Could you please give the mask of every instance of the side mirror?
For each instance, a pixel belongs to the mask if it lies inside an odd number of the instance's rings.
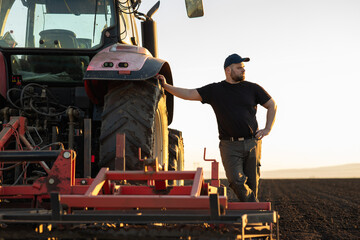
[[[204,15],[204,12],[202,0],[185,0],[187,12],[188,17],[191,18],[200,17]]]

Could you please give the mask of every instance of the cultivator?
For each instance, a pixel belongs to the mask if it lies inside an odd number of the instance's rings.
[[[202,167],[192,171],[162,171],[156,159],[142,159],[139,151],[139,161],[143,161],[144,171],[124,171],[125,157],[125,135],[117,134],[116,170],[102,168],[95,178],[75,178],[75,169],[76,153],[72,150],[22,150],[14,151],[0,150],[1,176],[12,166],[22,165],[25,170],[30,164],[40,164],[44,170],[44,175],[32,180],[23,175],[20,179],[23,183],[4,184],[0,185],[0,238],[6,239],[55,237],[60,238],[100,238],[143,237],[148,239],[155,238],[185,238],[206,239],[210,238],[229,239],[243,239],[256,237],[273,238],[273,226],[278,223],[278,214],[271,210],[271,204],[266,202],[259,203],[229,202],[226,193],[226,188],[220,185],[218,170],[218,162],[212,159],[212,178],[209,184],[204,180]],[[26,123],[26,119],[21,117],[10,120],[0,133],[3,145],[12,136],[16,135],[19,147],[22,141],[27,143],[22,130]],[[182,186],[168,185],[168,181],[185,180],[186,184]]]

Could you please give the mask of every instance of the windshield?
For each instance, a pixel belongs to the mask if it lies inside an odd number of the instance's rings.
[[[0,24],[1,28],[0,41],[0,47],[9,48],[16,48],[20,47],[33,48],[66,48],[70,49],[79,48],[97,48],[101,43],[101,37],[103,30],[111,26],[115,25],[115,11],[113,8],[113,0],[0,0]]]

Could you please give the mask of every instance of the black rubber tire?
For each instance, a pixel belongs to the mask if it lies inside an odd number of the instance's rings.
[[[182,134],[182,132],[175,129],[170,129],[169,127],[169,168],[168,166],[169,171],[183,171],[184,169],[184,144]],[[183,185],[184,181],[182,180],[178,180],[180,181],[176,181],[176,185]],[[171,185],[175,185],[173,181],[169,181],[170,186]]]
[[[109,89],[104,100],[104,107],[102,115],[102,121],[100,141],[100,159],[99,163],[100,167],[108,167],[113,170],[115,166],[116,140],[116,133],[125,133],[126,137],[125,158],[127,170],[139,170],[143,168],[142,164],[139,160],[138,148],[141,148],[141,157],[153,158],[158,157],[159,162],[167,171],[168,163],[168,123],[165,94],[158,80],[153,79],[144,81],[128,81],[114,82],[109,85]]]

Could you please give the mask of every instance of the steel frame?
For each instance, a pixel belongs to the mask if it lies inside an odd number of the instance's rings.
[[[110,222],[137,224],[141,223],[186,224],[226,224],[239,225],[241,229],[241,240],[249,236],[263,236],[263,234],[272,238],[272,226],[278,223],[278,216],[276,212],[271,210],[271,204],[267,202],[256,203],[236,202],[229,202],[226,195],[226,189],[222,189],[225,194],[219,194],[219,185],[218,163],[212,158],[212,178],[210,184],[204,181],[203,172],[201,167],[194,171],[158,171],[157,162],[150,159],[144,159],[145,171],[132,171],[101,169],[95,178],[75,178],[75,168],[76,154],[73,150],[53,151],[39,151],[27,150],[25,151],[0,151],[0,162],[24,162],[38,163],[48,161],[53,161],[51,169],[47,169],[47,176],[38,178],[33,184],[29,185],[0,186],[0,223],[18,223],[59,224]],[[120,135],[117,144],[117,167],[123,170],[124,162],[125,137]],[[21,206],[15,210],[8,209],[2,200],[13,201],[20,200],[31,200],[30,209],[20,209],[30,205]],[[193,185],[183,186],[167,186],[167,180],[191,180]],[[255,234],[249,232],[253,224],[260,225],[262,231]],[[125,181],[137,181],[148,182],[144,185],[127,185]],[[15,127],[5,130],[8,134]],[[12,125],[19,122],[18,118]]]

